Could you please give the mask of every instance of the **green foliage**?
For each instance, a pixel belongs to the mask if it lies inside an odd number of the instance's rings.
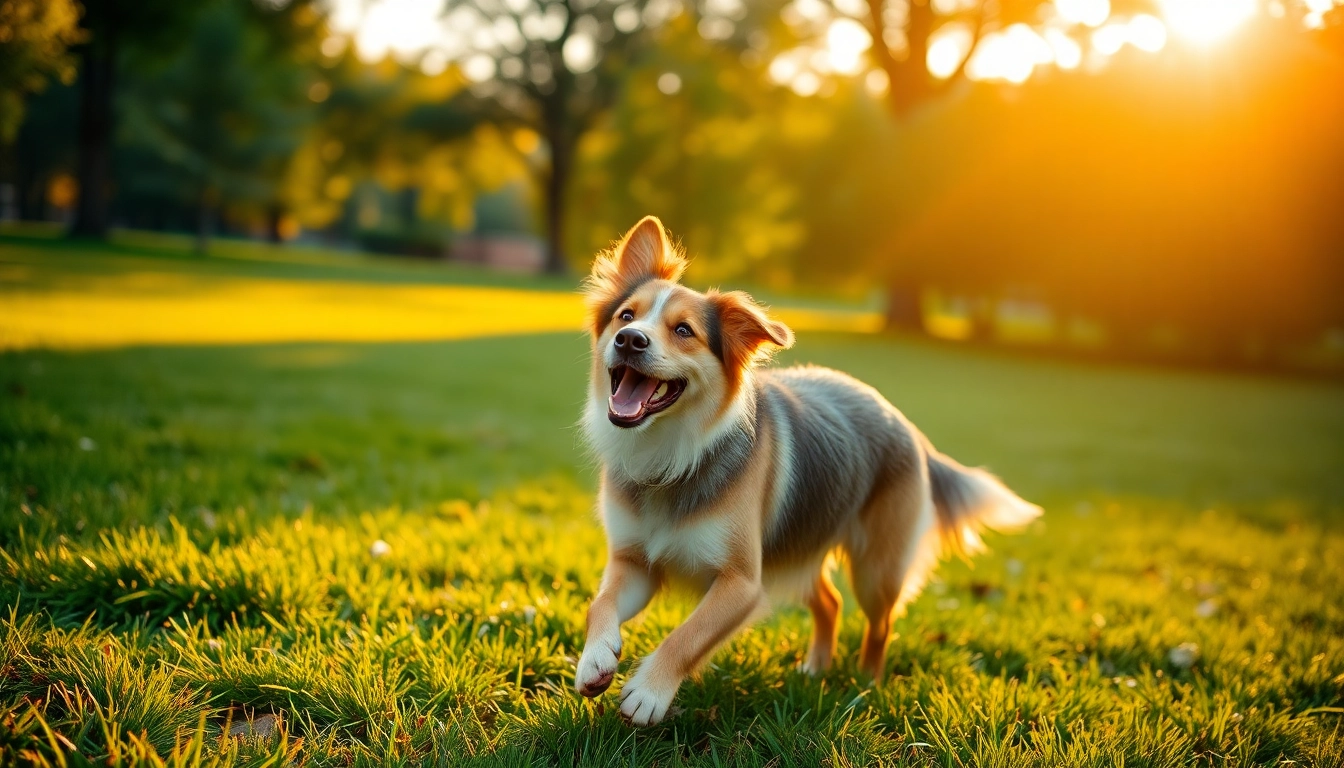
[[[583,255],[608,245],[615,234],[609,222],[633,221],[654,210],[694,256],[692,278],[705,283],[742,279],[783,291],[808,286],[832,289],[866,283],[888,229],[890,189],[895,173],[890,145],[895,136],[892,121],[857,83],[836,84],[820,110],[817,99],[799,97],[790,90],[766,84],[765,63],[774,52],[768,42],[742,53],[703,39],[690,15],[675,18],[658,31],[658,47],[628,74],[624,98],[584,145],[574,219],[588,224],[574,233],[572,252]],[[664,76],[676,77],[677,93],[663,94],[658,84]]]
[[[184,348],[0,355],[0,621],[0,763],[230,765],[1081,765],[1337,765],[1344,754],[1344,569],[1343,401],[1337,384],[1026,361],[884,338],[804,334],[784,361],[836,365],[876,385],[953,456],[992,467],[1048,514],[1025,534],[992,539],[992,554],[945,566],[896,627],[886,686],[872,690],[855,678],[862,617],[850,607],[841,630],[839,665],[818,681],[794,672],[810,630],[805,611],[791,606],[731,642],[678,695],[679,715],[655,729],[634,732],[619,721],[612,693],[591,704],[570,691],[585,609],[605,559],[601,534],[591,519],[592,477],[573,428],[585,381],[584,342],[577,334],[421,344]],[[623,675],[686,615],[691,599],[672,594],[627,628]],[[263,263],[254,254],[231,269],[397,279],[394,265]],[[53,249],[46,260],[87,281],[112,264]],[[149,262],[160,272],[224,269],[228,264],[164,254]]]
[[[79,6],[71,0],[3,0],[0,4],[0,147],[13,141],[24,118],[26,97],[43,90],[51,79],[66,84],[73,82],[75,74],[74,60],[67,48],[80,41],[78,26]]]
[[[275,204],[280,178],[312,112],[303,104],[309,77],[297,52],[287,49],[276,55],[268,29],[248,16],[238,3],[218,0],[199,8],[187,40],[175,55],[159,63],[146,63],[125,90],[126,115],[122,125],[123,145],[138,167],[128,175],[127,195],[147,194],[171,205],[174,200],[195,202],[203,236],[216,209],[227,203]]]

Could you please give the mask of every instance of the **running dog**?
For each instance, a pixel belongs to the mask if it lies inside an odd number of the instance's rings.
[[[592,341],[591,379],[582,428],[602,466],[598,509],[609,544],[608,564],[587,616],[587,642],[577,666],[575,688],[585,697],[601,695],[613,681],[622,648],[621,624],[640,612],[667,580],[689,583],[704,594],[698,608],[642,662],[620,692],[620,714],[635,726],[663,721],[681,684],[719,645],[766,609],[772,598],[802,597],[815,622],[803,670],[816,675],[829,667],[836,645],[841,599],[829,576],[835,553],[847,563],[855,596],[868,621],[858,663],[865,673],[880,682],[894,612],[915,596],[944,551],[970,553],[981,549],[980,529],[1017,530],[1042,513],[984,470],[969,468],[938,452],[918,430],[876,390],[840,372],[819,367],[761,368],[771,351],[792,346],[795,335],[743,292],[697,292],[678,283],[687,263],[656,217],[646,217],[611,250],[598,256],[585,286]]]

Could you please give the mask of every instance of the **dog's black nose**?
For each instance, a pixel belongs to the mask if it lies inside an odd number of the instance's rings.
[[[621,330],[615,335],[614,344],[618,350],[634,353],[641,353],[649,347],[650,341],[646,334],[637,329],[627,328]]]

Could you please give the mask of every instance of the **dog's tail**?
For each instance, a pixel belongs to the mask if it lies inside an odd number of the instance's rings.
[[[1043,514],[1041,508],[1020,498],[989,472],[979,468],[969,468],[928,446],[927,451],[929,474],[940,534],[945,549],[965,555],[976,553],[985,549],[980,533],[985,527],[1005,533],[1020,530]]]

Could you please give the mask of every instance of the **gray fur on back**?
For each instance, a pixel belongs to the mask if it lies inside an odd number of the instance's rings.
[[[815,366],[761,371],[758,378],[761,394],[759,418],[770,418],[783,449],[791,446],[791,460],[776,462],[788,476],[775,478],[785,486],[764,542],[765,563],[815,551],[819,545],[836,543],[846,522],[857,516],[875,494],[891,484],[918,478],[921,436],[876,390],[843,373]]]

